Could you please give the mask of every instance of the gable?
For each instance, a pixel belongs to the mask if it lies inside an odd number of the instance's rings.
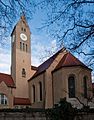
[[[13,80],[11,76],[11,75],[6,74],[2,73],[0,73],[0,84],[2,81],[9,87],[15,87],[14,81]]]

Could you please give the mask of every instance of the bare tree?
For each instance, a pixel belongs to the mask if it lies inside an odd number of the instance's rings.
[[[58,44],[59,42],[60,47],[63,45],[67,48],[73,52],[75,52],[79,54],[80,55],[86,56],[87,62],[87,64],[92,65],[94,64],[94,0],[40,0],[40,2],[36,3],[36,6],[41,6],[41,8],[47,12],[47,17],[45,17],[46,19],[41,28],[47,28],[47,29],[51,36],[54,36],[57,40]]]

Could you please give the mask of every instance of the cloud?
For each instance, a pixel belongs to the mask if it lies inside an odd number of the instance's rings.
[[[32,58],[31,56],[32,60],[32,64],[36,63],[34,64],[36,65],[37,64],[38,65],[45,61],[47,59],[51,56],[57,51],[57,47],[56,40],[48,39],[47,40],[47,36],[43,37],[38,35],[39,36],[35,35],[32,35],[31,45],[32,51],[31,49],[32,53],[31,51],[32,56],[31,54]],[[45,41],[44,39],[45,37]]]
[[[56,52],[57,46],[56,40],[52,40],[51,43],[51,49],[54,53],[55,50]]]
[[[41,64],[39,60],[39,59],[36,58],[36,56],[32,56],[31,58],[32,60],[31,61],[33,66],[39,66]]]
[[[3,73],[10,73],[10,69],[9,64],[4,63],[0,63],[0,72]]]
[[[11,59],[10,56],[11,58],[10,54],[10,50],[5,48],[2,48],[2,46],[0,46],[0,72],[9,73],[10,73],[10,71]]]

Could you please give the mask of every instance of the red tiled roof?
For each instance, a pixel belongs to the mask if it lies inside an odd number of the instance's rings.
[[[43,63],[38,67],[37,66],[37,71],[36,72],[31,79],[28,80],[31,80],[32,79],[46,70],[51,64],[55,59],[59,53],[63,51],[64,50],[66,49],[64,48],[62,49],[61,49],[55,54]]]
[[[54,71],[62,67],[69,67],[76,66],[80,66],[90,69],[78,59],[69,52],[67,53],[63,56],[61,60],[58,64],[54,70]]]
[[[31,105],[29,98],[22,98],[14,97],[14,105]]]
[[[0,73],[0,84],[2,81],[6,83],[5,84],[9,87],[15,87],[14,81],[13,80],[11,76],[11,75],[6,74],[2,73]]]

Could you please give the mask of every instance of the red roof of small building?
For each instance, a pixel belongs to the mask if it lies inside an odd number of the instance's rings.
[[[14,105],[31,105],[29,98],[22,98],[14,97]]]
[[[2,81],[6,83],[5,84],[9,87],[15,87],[14,81],[13,80],[11,76],[11,75],[6,74],[2,73],[0,73],[0,84]]]
[[[91,70],[90,68],[89,68],[78,59],[69,52],[65,54],[60,61],[54,70],[54,71],[57,70],[62,67],[67,67],[80,66],[84,67]]]

